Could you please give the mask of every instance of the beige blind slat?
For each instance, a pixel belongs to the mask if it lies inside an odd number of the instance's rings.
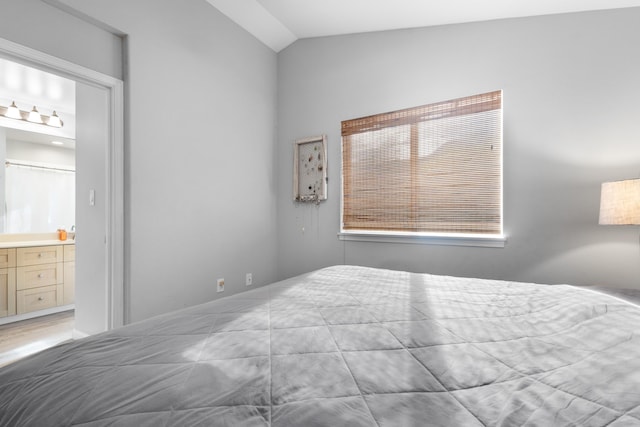
[[[501,204],[502,98],[501,90],[489,93],[388,113],[342,122],[343,146],[343,230],[368,230],[495,234],[502,232]]]

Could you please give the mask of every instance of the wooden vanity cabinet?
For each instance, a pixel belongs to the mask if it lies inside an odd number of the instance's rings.
[[[0,318],[18,315],[65,305],[70,305],[74,303],[75,288],[75,244],[61,245],[0,248]]]
[[[65,245],[63,252],[63,260],[64,258],[63,269],[64,282],[63,291],[63,305],[69,305],[74,303],[75,297],[75,245]]]
[[[4,317],[11,316],[16,314],[16,248],[10,248],[8,249],[0,249],[0,317]]]

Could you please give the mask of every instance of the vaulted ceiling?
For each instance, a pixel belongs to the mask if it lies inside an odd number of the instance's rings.
[[[509,18],[640,6],[640,0],[206,0],[211,4],[268,46],[278,52],[297,40],[305,38],[429,26]]]

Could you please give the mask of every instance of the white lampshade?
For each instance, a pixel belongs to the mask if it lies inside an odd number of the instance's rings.
[[[62,127],[63,123],[62,122],[55,111],[54,110],[52,114],[48,119],[47,124],[50,126],[59,128]]]
[[[640,225],[640,178],[620,181],[610,182],[606,182],[602,184],[599,224],[606,225]]]
[[[34,106],[27,119],[29,122],[38,123],[43,123],[41,115],[40,115],[35,106]]]
[[[5,112],[5,117],[16,119],[21,119],[22,117],[20,111],[16,105],[14,100],[14,102],[7,108],[6,114]]]

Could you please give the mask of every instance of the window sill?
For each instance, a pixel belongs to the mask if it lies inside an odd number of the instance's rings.
[[[464,246],[479,247],[504,248],[507,241],[507,237],[503,235],[470,235],[448,234],[427,234],[405,233],[396,233],[374,232],[359,231],[355,232],[338,232],[338,239],[345,241],[356,241],[386,243],[419,244],[432,245]]]

